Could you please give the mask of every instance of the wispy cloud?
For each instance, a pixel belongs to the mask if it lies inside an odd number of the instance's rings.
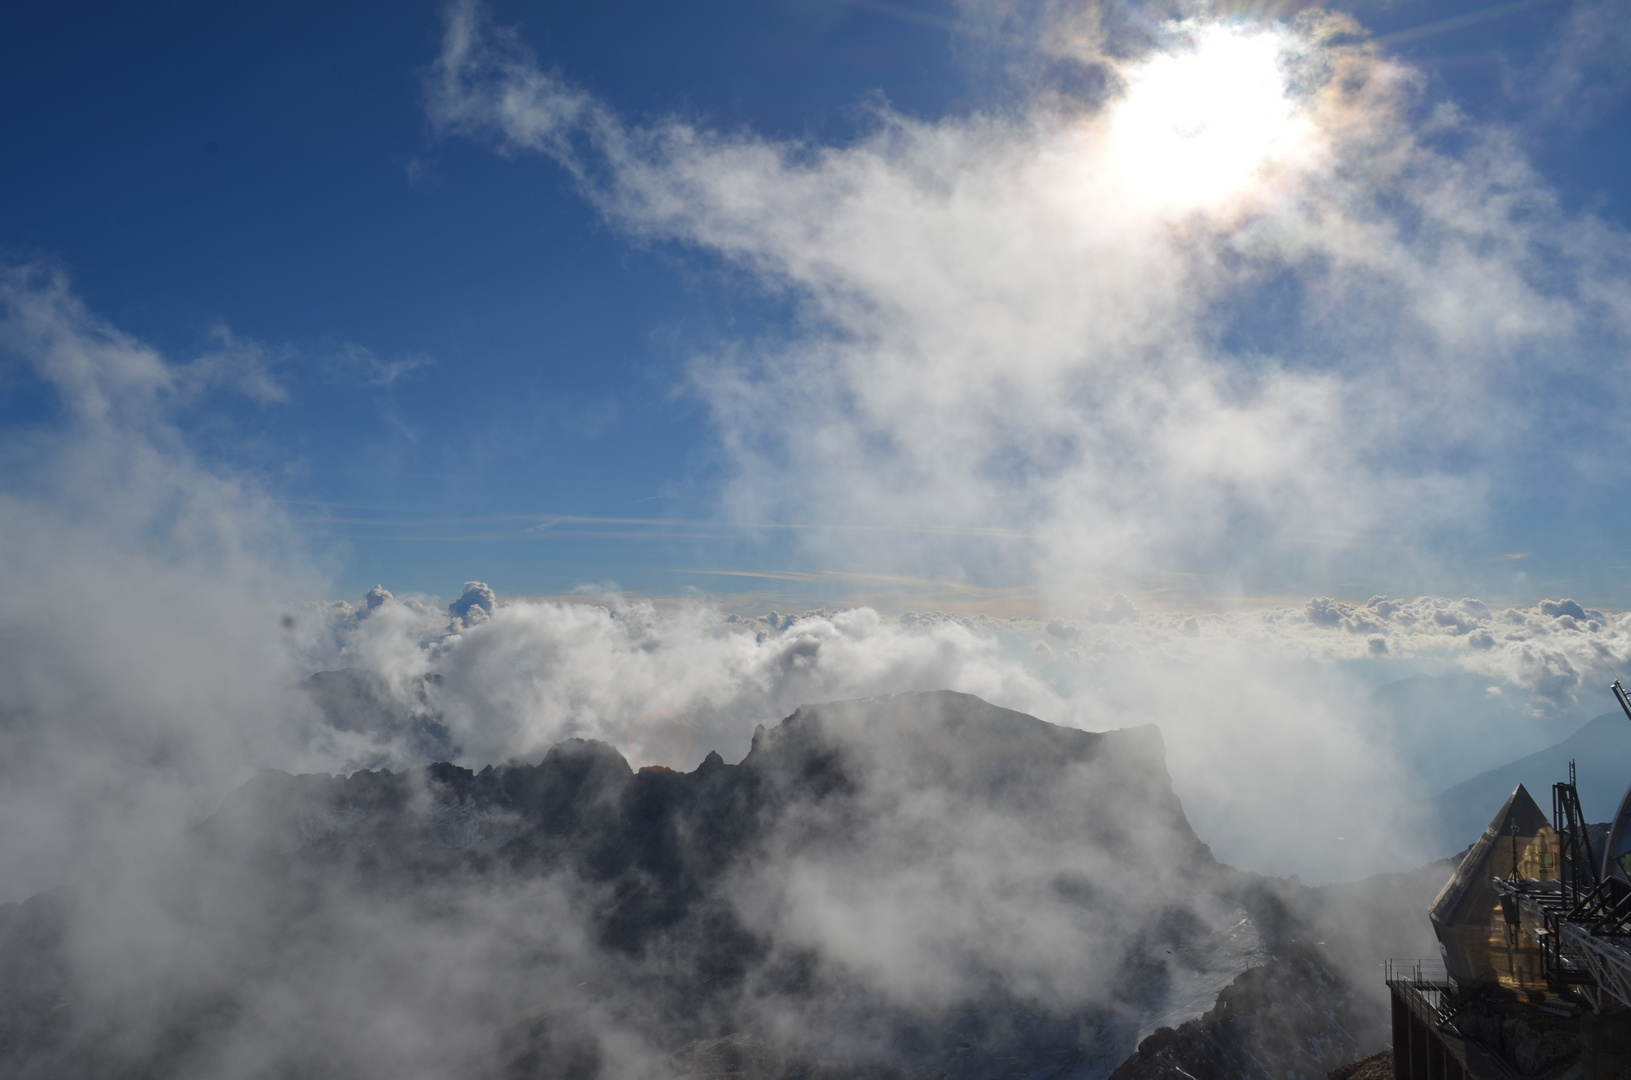
[[[1031,534],[1009,529],[900,524],[835,524],[784,522],[722,522],[697,519],[604,517],[556,515],[530,527],[527,532],[541,533],[563,525],[626,525],[658,528],[670,526],[706,527],[727,531],[750,531],[754,530],[810,532],[834,530],[839,531],[923,533],[1020,540],[1033,538]]]
[[[1378,45],[1395,46],[1457,31],[1525,12],[1540,7],[1559,3],[1561,0],[1509,0],[1509,2],[1493,4],[1446,18],[1434,20],[1379,36],[1374,40]]]
[[[1591,127],[1623,102],[1631,88],[1631,76],[1622,60],[1631,48],[1631,11],[1611,0],[1574,0],[1561,32],[1546,48],[1536,68],[1516,73],[1512,93],[1520,100],[1538,105],[1542,123],[1559,124],[1574,132]]]
[[[434,364],[432,358],[421,356],[382,358],[366,346],[348,342],[334,350],[326,365],[335,378],[361,381],[374,387],[387,388],[406,378],[412,377]]]
[[[834,0],[842,6],[899,21],[953,33],[965,30],[965,26],[953,14],[935,13],[904,4],[886,2],[882,0]]]

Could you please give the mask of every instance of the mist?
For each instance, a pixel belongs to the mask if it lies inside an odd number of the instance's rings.
[[[926,1018],[973,1008],[990,992],[1099,1027],[1066,1029],[1103,1051],[1084,1075],[1104,1075],[1143,1033],[1203,1011],[1219,988],[1266,955],[1245,884],[1138,873],[1138,897],[1103,894],[1128,865],[1080,842],[1080,832],[1035,834],[1034,805],[1102,834],[1119,771],[1063,776],[1032,802],[990,813],[939,788],[966,748],[907,742],[889,745],[838,848],[798,841],[825,818],[776,833],[722,885],[733,918],[775,945],[764,973],[685,1023],[666,994],[703,935],[627,955],[606,952],[602,887],[574,872],[457,874],[420,892],[391,892],[361,854],[301,856],[350,837],[360,811],[321,801],[255,811],[260,769],[360,776],[393,769],[429,835],[480,853],[505,839],[505,815],[473,810],[417,777],[423,763],[537,762],[566,739],[602,739],[636,767],[742,760],[756,735],[805,704],[950,688],[1070,729],[1152,731],[1156,775],[1171,774],[1180,819],[1212,850],[1200,859],[1163,833],[1134,842],[1138,866],[1226,865],[1320,882],[1412,867],[1442,853],[1415,842],[1425,778],[1454,754],[1467,774],[1483,763],[1457,749],[1472,730],[1502,724],[1490,756],[1552,742],[1626,654],[1626,620],[1561,598],[1522,609],[1439,599],[1332,601],[1222,613],[1145,610],[1122,594],[1088,606],[1074,621],[850,608],[748,617],[709,604],[602,595],[568,601],[505,597],[478,581],[443,599],[374,589],[353,601],[298,599],[322,587],[312,558],[255,477],[200,466],[170,418],[197,393],[243,393],[243,380],[186,386],[196,367],[167,360],[85,311],[60,273],[20,267],[7,294],[7,354],[62,397],[64,426],[28,440],[31,485],[10,490],[3,537],[10,565],[4,685],[7,899],[33,898],[8,925],[60,918],[69,961],[60,994],[75,1003],[75,1042],[217,1075],[258,1075],[269,1065],[434,1075],[478,1061],[577,1061],[587,1074],[658,1075],[684,1039],[744,1029],[841,1056],[880,1058]],[[1376,692],[1415,672],[1470,678],[1481,696],[1460,718],[1401,714]],[[1075,960],[1169,937],[1189,967],[1163,967],[1144,1004],[1127,1004],[1124,968]],[[773,973],[818,958],[814,985]],[[1109,913],[1148,909],[1167,921],[1144,926]],[[1113,826],[1139,835],[1149,825],[1137,811]]]

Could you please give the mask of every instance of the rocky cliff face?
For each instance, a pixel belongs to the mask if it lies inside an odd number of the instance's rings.
[[[1168,781],[1155,728],[1093,734],[1059,727],[961,695],[940,692],[804,708],[756,738],[740,765],[710,755],[693,773],[631,768],[610,746],[576,740],[557,745],[541,763],[328,777],[260,773],[191,836],[93,881],[0,912],[0,1073],[10,1076],[463,1076],[615,1077],[738,1076],[1107,1077],[1152,1030],[1173,1028],[1145,1057],[1177,1062],[1188,1019],[1232,1001],[1281,1002],[1284,979],[1301,1001],[1337,1002],[1278,1039],[1237,1037],[1218,1052],[1278,1075],[1322,1029],[1350,1031],[1349,1061],[1378,1024],[1336,975],[1320,982],[1318,955],[1290,949],[1301,919],[1294,890],[1220,867],[1190,828]]]

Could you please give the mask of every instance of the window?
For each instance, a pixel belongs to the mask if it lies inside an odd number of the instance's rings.
[[[1556,868],[1556,853],[1543,851],[1539,855],[1539,865],[1542,870],[1551,870]]]

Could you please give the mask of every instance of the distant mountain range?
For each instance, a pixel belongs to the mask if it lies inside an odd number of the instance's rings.
[[[1376,718],[1398,756],[1430,792],[1441,791],[1473,775],[1502,765],[1513,756],[1512,747],[1528,753],[1564,739],[1588,720],[1589,713],[1536,715],[1525,694],[1494,692],[1489,677],[1466,673],[1435,675],[1415,675],[1375,687],[1369,694]]]
[[[1590,822],[1607,822],[1612,818],[1631,781],[1631,722],[1620,710],[1598,716],[1566,738],[1546,748],[1463,781],[1433,797],[1433,813],[1440,851],[1459,851],[1478,838],[1516,786],[1521,782],[1544,809],[1550,811],[1552,783],[1567,780],[1569,761],[1577,763],[1577,782],[1583,809]]]
[[[1386,1044],[1379,960],[1431,946],[1423,911],[1450,865],[1319,890],[1222,867],[1191,830],[1167,777],[1160,734],[1152,727],[1091,734],[942,691],[806,707],[756,737],[739,765],[712,754],[692,773],[632,768],[606,744],[571,739],[536,763],[319,776],[259,773],[190,836],[133,851],[98,878],[0,909],[0,1074],[9,1078],[464,1077],[635,1080],[825,1078],[831,1080],[1159,1077],[1241,1067],[1314,1076]]]

